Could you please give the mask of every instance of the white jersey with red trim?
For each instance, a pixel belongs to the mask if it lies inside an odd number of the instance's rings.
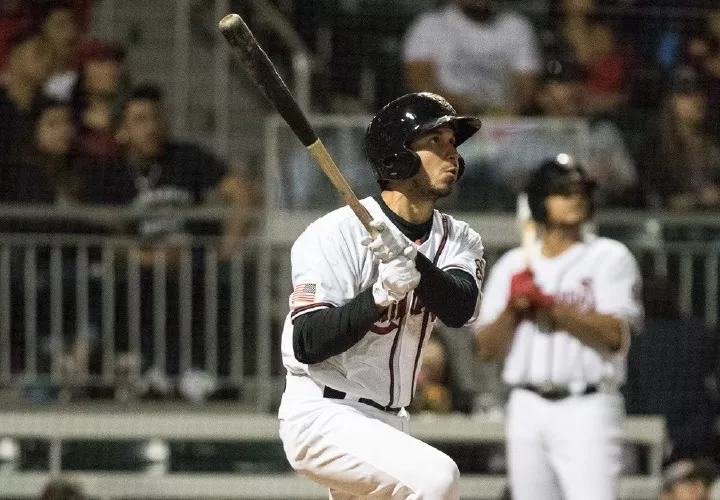
[[[317,364],[307,365],[296,360],[293,349],[293,319],[311,311],[344,305],[373,284],[378,278],[378,262],[361,242],[368,234],[349,207],[344,207],[328,214],[312,223],[295,242],[291,253],[293,292],[290,296],[290,312],[286,319],[282,336],[282,353],[284,366],[290,373],[309,376],[321,384],[357,397],[367,398],[383,405],[406,406],[411,400],[422,357],[422,351],[428,340],[436,319],[411,292],[401,301],[389,307],[363,338],[348,350]],[[416,248],[442,270],[461,269],[475,277],[477,286],[481,289],[484,270],[483,249],[480,236],[466,224],[435,210],[430,236]],[[372,197],[361,200],[375,220],[384,220],[390,230],[399,231],[386,216],[377,202]],[[476,315],[481,301],[479,293],[476,310]]]
[[[584,310],[612,315],[622,320],[627,325],[626,332],[637,331],[642,327],[643,309],[640,298],[641,280],[639,268],[631,252],[621,242],[588,234],[583,241],[575,244],[559,256],[549,258],[542,255],[540,242],[532,249],[531,266],[536,282],[541,289],[563,303],[572,304]],[[542,386],[548,384],[582,388],[588,385],[603,384],[616,388],[625,381],[625,357],[629,343],[629,335],[625,338],[624,347],[614,354],[602,353],[584,344],[565,331],[543,332],[535,322],[523,321],[517,328],[512,345],[505,361],[503,377],[506,383],[512,386],[527,384]],[[491,269],[484,291],[485,295],[478,322],[483,325],[493,322],[505,308],[509,299],[511,276],[525,268],[524,250],[519,248],[506,252]]]

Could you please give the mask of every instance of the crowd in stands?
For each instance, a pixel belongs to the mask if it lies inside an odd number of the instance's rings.
[[[89,38],[84,29],[92,2],[74,0],[35,0],[31,2],[3,2],[0,14],[0,58],[3,78],[0,84],[0,110],[3,120],[0,130],[0,202],[68,204],[74,203],[132,205],[142,208],[163,206],[187,207],[214,199],[228,201],[240,206],[247,206],[251,197],[249,184],[212,153],[192,144],[174,143],[169,136],[163,110],[162,89],[135,81],[138,75],[131,75],[126,64],[126,50],[119,45]],[[176,237],[184,231],[180,221],[146,220],[131,230],[154,241],[171,234]],[[239,240],[242,229],[238,224],[227,224],[235,233],[227,235],[227,254]]]
[[[591,128],[584,160],[591,174],[601,183],[601,206],[663,209],[682,211],[719,208],[720,169],[715,152],[719,143],[720,13],[715,2],[668,0],[662,2],[595,0],[540,0],[532,2],[511,2],[499,0],[453,0],[385,3],[368,0],[359,2],[340,2],[335,17],[319,15],[312,29],[322,25],[341,32],[333,37],[334,57],[328,71],[332,72],[333,92],[356,96],[364,92],[359,66],[375,72],[375,88],[381,97],[367,106],[372,108],[405,91],[431,90],[446,96],[461,113],[484,115],[489,123],[498,116],[585,118]],[[558,149],[569,147],[568,140],[551,144],[533,134],[517,143],[500,143],[500,153],[490,158],[476,154],[471,143],[464,148],[469,161],[468,180],[475,170],[476,181],[458,187],[471,193],[463,198],[463,208],[475,210],[512,210],[514,197],[524,185],[527,166],[536,166],[542,155],[550,156]],[[313,3],[300,1],[295,8],[300,31],[305,30],[309,43],[320,43],[307,26]],[[388,68],[388,47],[398,46],[396,66]],[[478,141],[487,141],[496,129],[490,128]],[[505,126],[496,135],[517,133]],[[380,67],[374,58],[383,58],[385,66]]]
[[[177,286],[180,250],[191,234],[220,235],[218,257],[229,261],[241,244],[247,228],[243,214],[254,201],[254,189],[226,160],[195,144],[173,141],[164,112],[163,89],[147,83],[128,69],[126,49],[118,44],[91,38],[87,30],[91,0],[0,1],[0,203],[58,206],[105,205],[133,208],[140,216],[131,221],[61,224],[56,222],[3,219],[0,224],[1,231],[73,232],[78,231],[136,237],[141,243],[127,255],[115,255],[121,263],[133,258],[140,264],[143,350],[147,357],[130,363],[145,371],[153,362],[153,267],[157,245],[164,248],[163,262],[172,297],[168,298],[168,331],[177,333]],[[79,326],[74,324],[74,283],[66,278],[62,286],[66,296],[63,328],[68,338],[67,366],[87,366],[87,357],[96,358],[101,327],[98,281],[90,280],[89,346],[72,343]],[[24,277],[16,265],[11,274],[12,370],[20,370],[24,359]],[[39,298],[36,322],[41,353],[55,348],[49,345],[50,309],[47,294],[51,271],[48,256],[41,251],[37,261]],[[233,215],[224,221],[202,223],[184,220],[176,211],[202,204],[224,204],[231,207]],[[169,334],[167,367],[178,373],[178,335]],[[195,281],[202,279],[202,256],[192,254],[192,270]],[[69,255],[63,261],[65,276],[75,273],[75,256]],[[127,280],[118,279],[119,296],[127,297]],[[117,335],[117,349],[127,350],[127,336]],[[196,307],[193,320],[202,322],[200,307]],[[90,253],[91,266],[99,260],[99,253]],[[40,361],[41,370],[48,368]]]
[[[720,208],[720,11],[709,5],[684,17],[661,9],[665,6],[636,0],[618,12],[608,0],[550,0],[532,3],[537,8],[526,13],[501,0],[447,0],[414,3],[414,7],[395,7],[399,21],[387,23],[385,36],[395,40],[398,64],[375,74],[378,89],[393,88],[364,110],[368,111],[405,91],[431,90],[446,96],[461,113],[481,115],[491,121],[501,116],[584,119],[589,129],[581,155],[591,175],[600,182],[600,206],[658,208],[680,211]],[[128,159],[127,130],[122,128],[128,97],[149,90],[137,88],[138,75],[129,74],[124,47],[88,38],[87,31],[91,0],[33,0],[29,2],[7,1],[0,6],[0,111],[5,119],[0,130],[0,161],[3,182],[0,202],[123,203],[133,198],[100,197],[90,176],[104,169],[101,180],[107,179],[107,165],[132,164],[130,178],[152,179],[146,167]],[[513,210],[516,194],[524,188],[527,172],[547,157],[578,148],[578,137],[490,125],[478,142],[466,145],[468,168],[465,182],[458,187],[460,208],[475,210]],[[326,16],[302,0],[294,7],[298,29],[317,45],[314,29],[323,21],[338,32],[329,70],[339,75],[328,95],[355,92],[341,78],[355,81],[356,66],[373,65],[374,47],[366,41],[384,28],[372,22],[347,25],[342,15]],[[250,186],[237,176],[219,186],[212,169],[190,189],[193,202],[202,202],[213,189],[239,203],[249,204]],[[184,155],[202,161],[200,149],[186,144],[191,150],[173,149],[162,161],[173,162]],[[373,0],[365,0],[352,16],[374,16]],[[164,117],[159,116],[152,134],[163,135]],[[208,154],[209,162],[229,173],[228,167]],[[482,147],[481,141],[495,141],[492,148]]]

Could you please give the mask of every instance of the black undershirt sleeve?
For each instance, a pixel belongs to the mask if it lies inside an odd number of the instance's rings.
[[[346,351],[362,339],[381,315],[384,310],[375,305],[371,286],[347,303],[341,306],[328,308],[300,315],[293,321],[293,348],[296,359],[302,363],[311,364],[318,363]],[[473,278],[467,272],[455,269],[443,272],[424,256],[418,253],[416,264],[422,277],[415,293],[427,309],[436,314],[441,321],[450,327],[459,327],[464,325],[473,315],[478,294],[478,289]]]
[[[418,253],[416,259],[416,269],[421,273],[421,280],[414,292],[426,308],[435,314],[448,327],[457,328],[466,324],[474,313],[479,291],[474,278],[468,272],[457,269],[452,269],[445,272],[432,263],[427,257]]]
[[[371,286],[347,303],[341,306],[328,308],[303,314],[293,320],[293,343],[294,355],[299,362],[309,364],[319,363],[333,356],[343,353],[359,342],[385,310],[375,305]],[[433,313],[449,327],[458,327],[464,325],[473,315],[479,291],[473,277],[465,271],[454,269],[444,272],[436,266],[426,257],[418,253],[416,260],[416,266],[421,275],[421,280],[414,293],[426,308]],[[374,198],[392,222],[412,241],[425,239],[429,234],[432,227],[432,218],[421,224],[411,224],[401,219],[388,208],[380,195]]]
[[[343,306],[327,308],[303,314],[293,320],[293,346],[295,358],[302,363],[311,364],[318,363],[347,350],[361,340],[384,311],[376,305],[372,293],[372,287],[369,287]]]

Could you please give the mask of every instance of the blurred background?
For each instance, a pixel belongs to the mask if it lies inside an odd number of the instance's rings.
[[[360,198],[378,191],[363,152],[364,129],[381,105],[409,91],[431,90],[446,96],[459,112],[483,117],[483,130],[460,148],[468,164],[462,180],[440,208],[469,222],[483,237],[489,265],[519,241],[514,205],[529,172],[546,159],[565,152],[578,158],[600,185],[595,231],[624,242],[638,258],[644,275],[645,327],[631,345],[626,388],[625,456],[619,499],[659,499],[664,484],[701,477],[709,496],[720,455],[718,299],[720,252],[720,3],[709,0],[0,0],[0,499],[77,498],[118,499],[327,498],[322,489],[292,474],[278,440],[275,413],[284,384],[278,344],[291,290],[289,249],[306,225],[341,201],[299,142],[235,62],[215,27],[229,11],[243,15]],[[463,474],[463,498],[494,499],[505,495],[503,422],[506,393],[497,366],[481,363],[472,351],[472,332],[439,326],[430,344],[414,405],[412,433],[452,455]],[[468,38],[472,50],[458,50],[456,40]]]

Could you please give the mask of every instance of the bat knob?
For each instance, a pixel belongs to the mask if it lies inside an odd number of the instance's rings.
[[[219,28],[221,31],[232,30],[236,26],[242,23],[242,18],[238,14],[232,13],[225,16],[220,20],[219,24]]]

